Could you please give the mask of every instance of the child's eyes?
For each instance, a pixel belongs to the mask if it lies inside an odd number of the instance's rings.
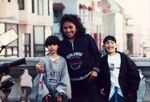
[[[106,44],[114,44],[114,42],[112,41],[110,42],[106,42]]]
[[[57,46],[57,44],[50,44],[52,45],[47,45],[50,46]]]

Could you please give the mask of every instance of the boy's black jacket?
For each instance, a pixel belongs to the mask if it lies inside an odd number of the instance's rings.
[[[93,38],[88,34],[82,34],[84,35],[76,36],[76,37],[72,46],[72,43],[67,39],[63,39],[63,41],[61,41],[60,45],[59,54],[63,56],[67,61],[69,74],[70,74],[70,78],[73,79],[71,78],[76,78],[85,77],[85,75],[87,75],[90,71],[95,70],[95,71],[99,71],[99,67],[101,56],[96,44]]]
[[[119,77],[119,84],[121,88],[123,95],[125,98],[126,102],[136,102],[137,98],[137,91],[139,87],[140,78],[137,66],[135,64],[129,57],[124,54],[120,52],[118,52],[121,56],[121,63]],[[107,93],[107,97],[106,95],[105,97],[107,100],[106,102],[108,102],[108,99],[109,96],[111,83],[110,78],[110,74],[109,67],[107,59],[108,59],[108,55],[106,55],[102,57],[101,64],[101,70],[99,74],[98,81],[99,79],[99,86],[100,88],[104,88],[105,89],[105,93]]]

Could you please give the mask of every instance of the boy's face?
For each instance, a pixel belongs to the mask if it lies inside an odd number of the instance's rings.
[[[59,47],[57,44],[50,44],[52,45],[48,45],[47,47],[50,54],[56,54]]]
[[[116,52],[117,46],[116,42],[112,41],[113,40],[109,40],[105,42],[103,48],[104,46],[104,48],[107,52],[109,54],[115,54]]]

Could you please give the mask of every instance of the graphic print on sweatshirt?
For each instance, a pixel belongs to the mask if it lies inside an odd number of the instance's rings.
[[[74,52],[69,54],[68,54],[66,58],[68,59],[68,63],[71,69],[76,70],[80,68],[83,62],[82,63],[82,59],[83,53],[79,52]]]
[[[47,71],[46,74],[46,83],[48,88],[52,90],[56,89],[57,86],[60,80],[61,74],[61,70],[59,71],[53,70],[55,71]]]

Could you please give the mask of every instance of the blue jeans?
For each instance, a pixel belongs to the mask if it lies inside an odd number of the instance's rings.
[[[117,93],[117,97],[114,96],[116,95],[113,95],[109,102],[125,102],[124,98],[118,94]]]
[[[119,88],[115,87],[115,92],[109,102],[125,102],[124,96],[123,98],[122,96],[118,94],[118,89]]]

